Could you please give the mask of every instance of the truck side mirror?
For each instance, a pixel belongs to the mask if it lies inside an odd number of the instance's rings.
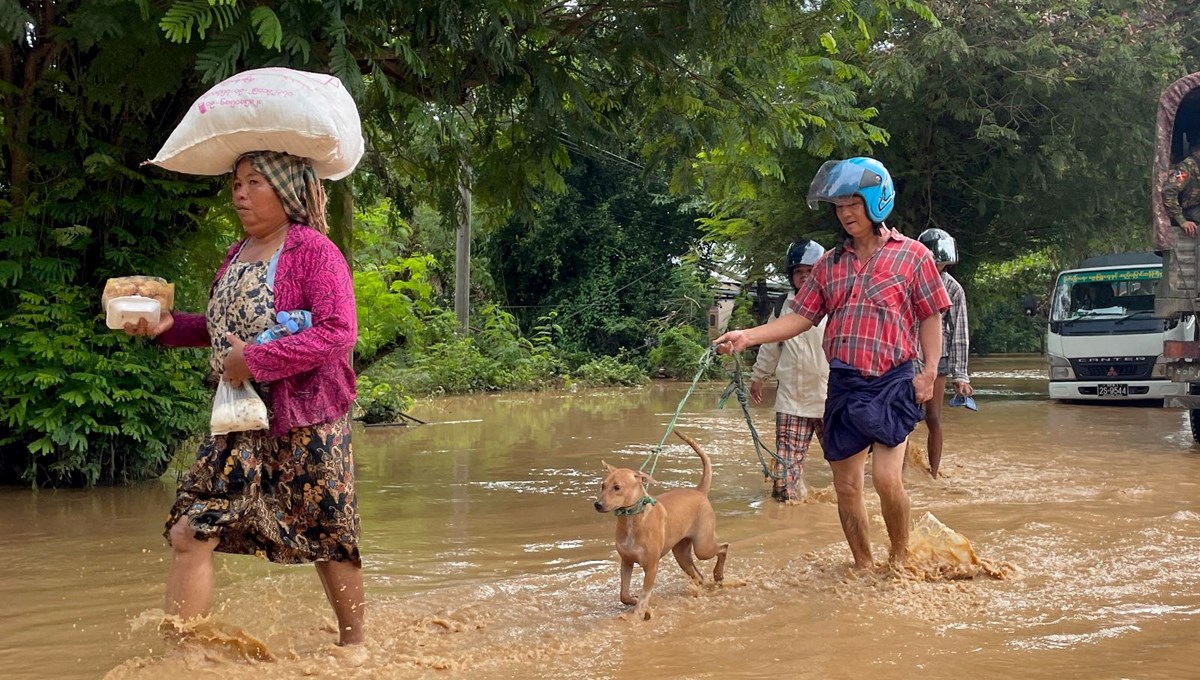
[[[1021,297],[1021,304],[1027,316],[1036,316],[1038,309],[1037,300],[1035,296],[1030,294],[1026,294]]]

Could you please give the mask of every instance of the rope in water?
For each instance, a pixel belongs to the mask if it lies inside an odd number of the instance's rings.
[[[699,366],[688,390],[679,403],[669,423],[661,441],[649,455],[639,470],[646,473],[646,466],[651,465],[648,474],[652,477],[666,440],[674,429],[684,406],[695,390],[699,381],[716,356],[716,344],[711,344],[699,359]]]
[[[798,478],[798,471],[793,475],[791,469],[799,466],[793,461],[785,460],[763,442],[753,422],[749,409],[748,401],[743,372],[742,362],[740,354],[734,354],[734,367],[731,378],[731,383],[718,403],[718,408],[723,408],[725,402],[731,394],[736,394],[740,406],[747,424],[764,477],[777,481]],[[779,472],[772,471],[772,467],[767,464],[764,452],[772,458]]]
[[[734,362],[730,383],[718,401],[717,408],[724,408],[725,403],[731,395],[736,394],[751,435],[764,476],[775,481],[784,480],[795,480],[799,478],[798,470],[793,473],[793,468],[799,467],[796,462],[783,459],[763,442],[754,424],[750,413],[741,357],[736,352],[733,356]],[[715,344],[709,346],[699,360],[699,366],[688,390],[679,403],[660,442],[650,454],[639,469],[644,472],[650,466],[648,474],[652,477],[667,438],[673,432],[686,403],[695,391],[698,384],[717,354]],[[778,472],[773,471],[767,463],[763,452],[775,461]]]

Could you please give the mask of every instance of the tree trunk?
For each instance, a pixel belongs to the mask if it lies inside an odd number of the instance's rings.
[[[471,168],[468,162],[463,162],[459,184],[460,199],[459,212],[459,222],[456,237],[455,298],[455,310],[460,332],[465,335],[470,333],[469,320],[471,245],[471,207],[472,201],[471,178]]]
[[[329,237],[344,255],[349,266],[353,271],[353,218],[354,206],[351,180],[348,178],[330,183],[327,218],[329,226]]]

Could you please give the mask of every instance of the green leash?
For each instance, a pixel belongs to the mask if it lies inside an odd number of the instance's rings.
[[[730,382],[718,402],[718,408],[723,408],[729,397],[736,394],[749,430],[764,476],[774,481],[785,480],[793,477],[792,471],[798,467],[793,461],[785,460],[763,442],[754,424],[750,413],[740,353],[733,354],[734,364]],[[693,395],[701,378],[717,355],[715,344],[711,344],[699,359],[699,366],[686,393],[679,403],[660,442],[648,456],[639,469],[644,473],[649,465],[648,474],[652,477],[666,440],[674,430],[684,407],[689,398]],[[619,514],[636,514],[644,510],[647,503],[653,504],[654,500],[647,495],[636,505]],[[767,455],[779,464],[780,472],[776,475],[766,461]],[[799,479],[798,469],[793,478]]]
[[[661,441],[649,455],[639,470],[645,473],[647,465],[651,465],[648,474],[652,477],[667,438],[673,431],[677,423],[683,408],[687,401],[693,394],[702,376],[716,356],[716,345],[712,344],[706,350],[699,360],[699,367],[686,394],[679,403],[669,423]]]
[[[747,391],[744,380],[743,369],[740,353],[734,353],[734,366],[730,384],[726,389],[718,404],[718,408],[723,408],[729,397],[735,393],[749,429],[764,476],[775,481],[788,479],[792,469],[798,467],[794,462],[785,460],[763,442],[753,422],[749,409]],[[766,461],[764,452],[779,464],[780,471],[778,475],[772,472]],[[796,478],[800,477],[797,470]]]

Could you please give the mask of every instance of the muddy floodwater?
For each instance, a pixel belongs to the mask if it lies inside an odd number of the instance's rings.
[[[160,636],[161,601],[169,551],[159,534],[174,492],[171,480],[124,488],[71,491],[0,490],[0,613],[0,676],[7,678],[514,678],[834,678],[953,680],[971,678],[1193,678],[1200,670],[1200,449],[1192,444],[1183,412],[1158,408],[1060,404],[1047,401],[1043,364],[1037,357],[973,360],[978,412],[946,408],[945,478],[933,481],[912,466],[905,473],[915,519],[929,512],[971,541],[979,557],[1009,567],[1007,578],[926,581],[887,574],[853,577],[830,486],[831,473],[816,449],[804,473],[813,497],[805,504],[785,507],[771,500],[737,402],[716,408],[724,384],[702,385],[688,402],[678,425],[708,451],[714,463],[713,501],[719,537],[730,544],[725,586],[695,592],[669,556],[661,568],[649,622],[622,619],[613,519],[591,507],[605,462],[637,468],[660,439],[688,385],[659,383],[643,389],[488,395],[421,402],[412,412],[425,427],[355,429],[364,565],[369,604],[369,643],[350,652],[333,647],[333,621],[312,566],[278,566],[250,557],[217,556],[217,597],[208,643],[177,647]],[[699,461],[683,443],[670,439],[655,473],[662,489],[698,482]],[[886,536],[873,493],[869,493],[875,558],[886,556]],[[275,660],[243,659],[232,640],[261,639]],[[759,431],[774,437],[770,403],[753,410]]]

